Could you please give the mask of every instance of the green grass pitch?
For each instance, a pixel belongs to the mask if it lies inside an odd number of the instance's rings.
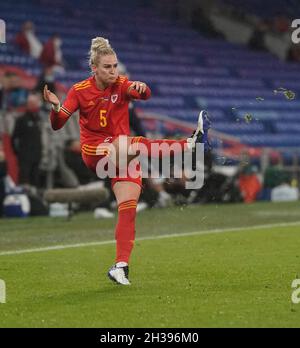
[[[163,210],[155,209],[138,214],[137,240],[131,262],[130,274],[131,286],[123,287],[112,283],[106,276],[108,268],[112,265],[114,256],[113,231],[115,220],[94,220],[91,214],[77,214],[70,222],[63,219],[40,218],[19,220],[0,220],[0,278],[6,282],[7,302],[0,305],[0,327],[157,327],[161,328],[176,327],[300,327],[300,304],[293,304],[291,300],[292,291],[291,284],[295,278],[300,278],[300,203],[271,204],[267,202],[250,205],[217,205],[178,207]],[[50,250],[57,245],[66,247],[58,250]]]

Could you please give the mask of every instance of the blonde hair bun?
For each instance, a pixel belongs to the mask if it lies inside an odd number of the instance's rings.
[[[91,42],[91,46],[89,54],[89,63],[90,67],[93,65],[97,65],[98,60],[101,56],[114,54],[115,56],[116,54],[110,44],[108,40],[102,37],[95,37],[97,38],[93,38]]]
[[[93,39],[92,38],[91,50],[97,51],[100,50],[104,50],[112,47],[110,45],[108,40],[102,37],[97,37]]]

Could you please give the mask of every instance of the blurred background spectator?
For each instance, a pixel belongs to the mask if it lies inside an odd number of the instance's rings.
[[[0,218],[3,214],[3,203],[5,196],[5,184],[4,180],[7,174],[7,170],[6,165],[4,150],[2,140],[0,137]]]
[[[266,167],[264,174],[264,188],[268,189],[272,189],[280,185],[287,180],[287,173],[284,171],[282,163],[282,159],[278,155],[274,155],[270,157],[270,161],[269,165]]]
[[[191,21],[191,25],[193,29],[198,31],[200,32],[207,37],[214,38],[224,38],[224,34],[216,29],[214,25],[210,19],[209,16],[202,7],[198,6],[200,7],[195,8],[192,15]]]
[[[40,93],[42,99],[43,95],[43,91],[46,84],[47,85],[49,90],[53,93],[56,94],[55,74],[53,66],[49,66],[51,67],[46,67],[43,71],[38,80],[35,90]]]
[[[15,39],[15,43],[19,48],[21,50],[25,53],[37,59],[40,57],[42,51],[42,47],[43,47],[41,42],[38,38],[35,33],[35,28],[34,24],[30,21],[26,21],[22,26],[22,28],[20,32],[16,35]]]
[[[72,170],[74,174],[77,178],[80,185],[84,185],[98,180],[98,177],[86,167],[83,161],[81,156],[81,152],[80,141],[76,139],[69,139],[66,143],[64,151],[64,156],[66,165]]]
[[[240,192],[244,202],[247,203],[252,203],[256,201],[260,192],[261,192],[262,186],[258,173],[257,167],[251,163],[250,155],[247,151],[243,151],[241,155],[239,166],[238,175],[238,183]]]
[[[143,128],[141,121],[138,116],[135,107],[134,102],[129,103],[129,120],[130,128],[133,132],[135,134],[141,136],[146,136],[145,130]],[[125,65],[121,62],[118,63],[118,68],[120,75],[125,75],[130,81],[130,74],[127,69]]]
[[[265,41],[265,35],[268,31],[270,28],[269,23],[266,21],[260,21],[253,32],[248,44],[249,48],[256,50],[263,50],[261,51],[267,50],[266,44]]]
[[[53,71],[62,72],[64,71],[63,65],[64,66],[62,49],[61,48],[62,44],[62,40],[60,36],[58,34],[54,34],[45,44],[43,48],[42,52],[40,56],[40,60],[42,64],[45,68],[51,68]]]
[[[292,45],[288,51],[287,56],[287,60],[291,62],[300,62],[300,49],[299,45]]]
[[[241,168],[238,179],[239,183],[239,188],[242,196],[245,203],[252,203],[256,201],[259,194],[261,190],[261,183],[257,174],[257,170],[254,166],[250,165],[246,165]]]
[[[38,95],[31,94],[28,98],[26,110],[26,113],[19,117],[16,121],[12,136],[12,140],[13,148],[18,159],[19,169],[19,183],[23,185],[38,187],[39,183],[39,165],[41,160],[42,148],[41,136],[40,113],[39,115],[41,101]]]

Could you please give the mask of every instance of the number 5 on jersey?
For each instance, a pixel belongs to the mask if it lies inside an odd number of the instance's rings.
[[[107,110],[100,110],[100,127],[106,127],[107,125],[107,115],[106,117]]]

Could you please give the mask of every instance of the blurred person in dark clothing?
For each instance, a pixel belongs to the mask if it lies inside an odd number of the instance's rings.
[[[268,189],[272,189],[279,186],[280,185],[286,180],[287,174],[282,165],[282,160],[281,156],[275,153],[270,155],[270,157],[269,161],[270,161],[269,165],[265,170],[263,183],[264,181],[264,188]]]
[[[224,34],[217,30],[209,17],[203,10],[201,7],[198,7],[193,10],[191,25],[194,30],[198,31],[204,35],[208,37],[217,38],[224,38]]]
[[[140,136],[146,137],[146,134],[142,125],[142,123],[138,116],[133,102],[130,102],[129,107],[129,123],[131,131],[132,131]],[[120,74],[125,75],[130,79],[130,75],[126,67],[123,63],[119,62],[118,69]]]
[[[78,179],[79,183],[82,185],[84,185],[98,180],[98,177],[91,171],[86,167],[83,161],[81,156],[81,152],[80,141],[75,139],[71,139],[66,142],[64,153],[64,157],[66,165],[72,170]]]
[[[248,47],[254,50],[259,50],[263,51],[268,49],[267,48],[265,44],[265,36],[269,30],[270,29],[269,25],[267,21],[263,21],[259,23],[258,23],[250,38],[248,43]]]
[[[131,102],[129,105],[129,122],[130,128],[134,133],[144,137],[146,137],[146,134],[142,125],[142,123],[137,114],[133,103]]]
[[[286,60],[292,62],[300,62],[300,49],[299,45],[293,44],[289,49],[287,53]]]
[[[4,151],[1,137],[0,140],[0,218],[3,214],[3,203],[5,196],[5,186],[4,179],[7,174],[7,169],[6,164]]]
[[[39,93],[42,99],[43,107],[44,110],[49,111],[49,104],[45,103],[43,99],[43,90],[45,85],[49,85],[48,86],[54,94],[55,93],[57,92],[55,80],[56,78],[55,74],[54,69],[53,67],[45,67],[39,78],[35,88],[35,92]]]
[[[4,100],[5,82],[4,76],[0,76],[0,111],[3,110],[4,106]]]
[[[46,67],[40,76],[36,86],[35,89],[36,91],[42,95],[43,95],[44,86],[48,84],[48,88],[55,93],[56,93],[55,76],[55,74],[53,70],[53,67]]]
[[[32,94],[28,97],[26,113],[17,119],[12,136],[12,143],[14,151],[18,159],[19,167],[19,183],[24,185],[38,186],[39,164],[41,160],[42,150],[41,132],[40,123],[40,116],[39,114],[41,101],[38,95]]]

